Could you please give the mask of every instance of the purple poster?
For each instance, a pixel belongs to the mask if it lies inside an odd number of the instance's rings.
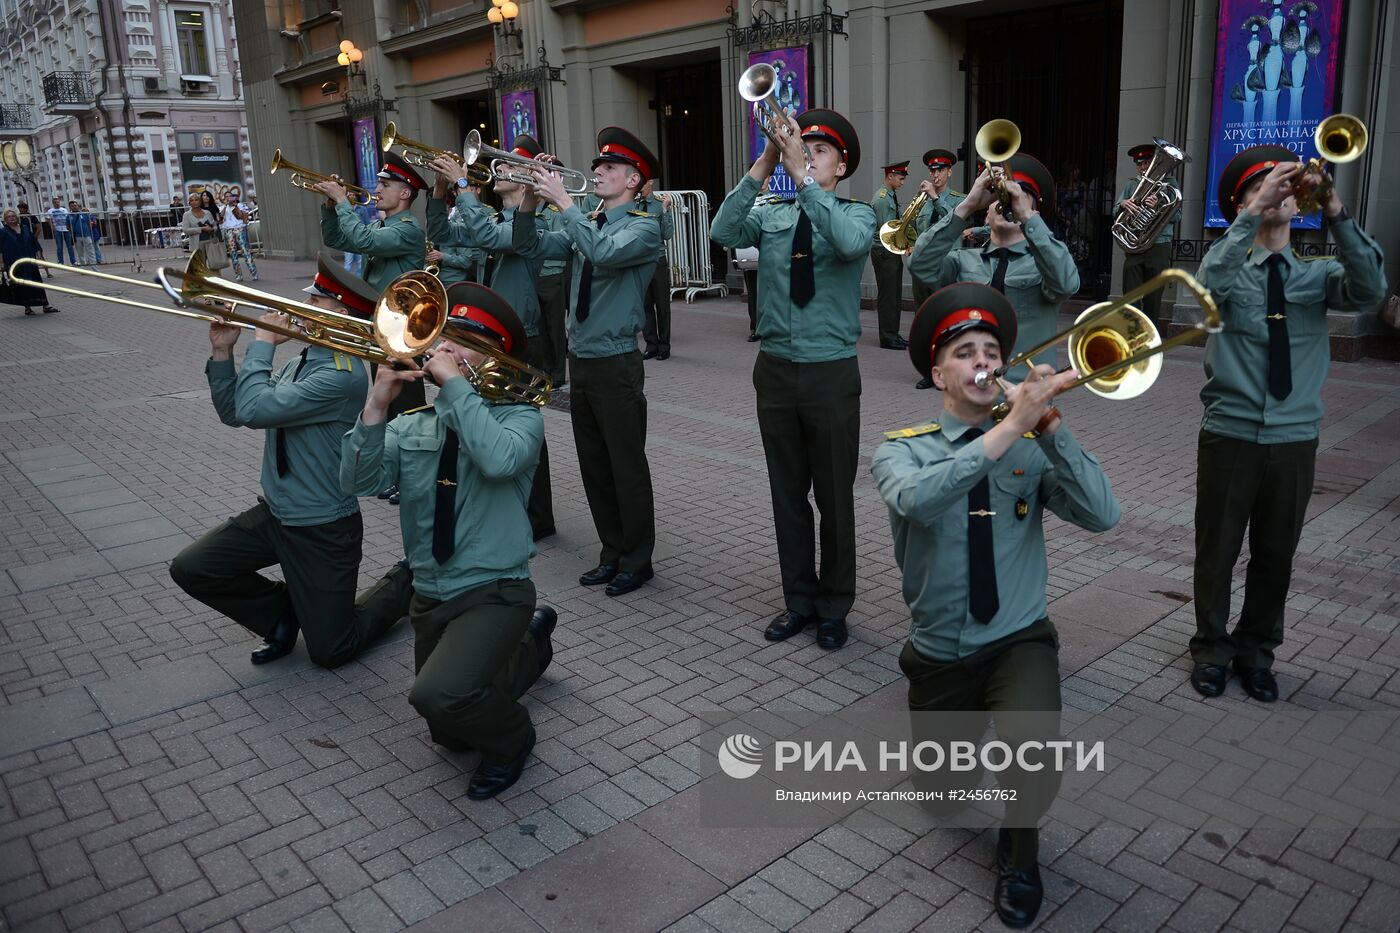
[[[536,90],[530,89],[507,93],[502,96],[503,149],[509,150],[513,148],[515,136],[526,134],[541,142],[539,130]]]
[[[380,148],[375,119],[371,117],[354,121],[353,127],[356,167],[356,184],[373,192],[378,184],[379,158]]]
[[[1216,181],[1230,158],[1249,146],[1270,144],[1286,146],[1305,160],[1318,154],[1312,142],[1315,128],[1322,119],[1334,112],[1341,51],[1341,28],[1346,0],[1219,0],[1216,58],[1205,226],[1228,227],[1217,200]],[[1295,227],[1318,228],[1322,219],[1319,214],[1295,221]]]
[[[813,107],[809,99],[810,78],[809,65],[809,46],[796,47],[749,53],[749,66],[762,62],[772,65],[777,73],[777,87],[773,96],[774,102],[791,116]],[[769,192],[781,195],[795,195],[795,185],[780,162],[775,170],[769,184]],[[767,139],[752,116],[752,108],[750,105],[750,161],[756,161],[764,149]]]

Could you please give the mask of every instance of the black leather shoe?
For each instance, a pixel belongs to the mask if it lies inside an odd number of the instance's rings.
[[[1205,663],[1196,663],[1191,674],[1190,683],[1197,692],[1203,696],[1210,698],[1218,697],[1223,693],[1228,677],[1228,671],[1225,666]]]
[[[847,626],[844,617],[835,619],[821,619],[817,631],[817,644],[824,649],[837,649],[846,643],[848,636]]]
[[[265,664],[284,657],[294,649],[298,638],[299,627],[295,620],[284,618],[277,623],[261,645],[250,654],[250,662],[255,665]]]
[[[650,360],[658,357],[658,351],[653,349],[647,349],[641,357],[645,360]]]
[[[1278,698],[1278,686],[1275,678],[1270,669],[1254,667],[1246,667],[1236,664],[1235,670],[1246,693],[1252,698],[1260,702],[1269,703],[1275,702]]]
[[[653,578],[655,573],[649,564],[636,571],[619,571],[615,577],[605,590],[606,595],[613,597],[624,595],[634,591]]]
[[[934,384],[931,378],[925,377],[915,384],[916,390],[925,390],[933,388]]]
[[[896,339],[895,344],[896,349],[908,349],[909,343],[901,336]]]
[[[751,332],[747,338],[747,342],[756,342],[760,339],[758,334]]]
[[[662,350],[657,353],[657,359],[664,361],[669,359],[671,354],[669,350]]]
[[[775,642],[785,640],[800,632],[808,625],[817,621],[815,616],[803,616],[796,612],[789,609],[780,614],[770,622],[764,632],[765,639]]]
[[[398,494],[399,489],[397,485],[392,485],[377,494],[377,498],[381,500],[387,500]]]
[[[618,574],[618,565],[601,564],[580,576],[579,583],[586,586],[592,586],[610,583]]]
[[[536,743],[536,734],[532,725],[525,749],[518,757],[506,763],[497,765],[479,765],[469,782],[467,797],[473,800],[484,800],[492,798],[510,787],[518,780]]]
[[[397,506],[400,505],[401,499],[401,495],[396,486],[395,491],[388,498],[389,504]]]
[[[535,641],[540,675],[546,669],[552,660],[554,651],[551,640],[551,635],[557,624],[557,611],[550,606],[541,606],[536,609],[528,626],[527,630],[533,637]]]
[[[998,874],[994,897],[995,909],[1003,924],[1012,928],[1022,928],[1031,924],[1037,915],[1043,899],[1043,886],[1037,863],[1032,861],[1020,868],[1013,864],[1010,832],[1002,828],[999,832],[997,851],[997,866]]]
[[[533,541],[538,541],[556,534],[556,528],[552,525],[551,525],[532,531]]]

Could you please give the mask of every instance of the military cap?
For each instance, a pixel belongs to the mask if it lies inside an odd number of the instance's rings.
[[[420,174],[399,154],[392,152],[384,153],[384,164],[377,176],[381,179],[396,181],[409,185],[415,192],[428,187]]]
[[[1053,175],[1038,159],[1022,152],[1018,152],[1011,157],[1007,166],[1010,176],[1034,197],[1039,211],[1046,214],[1052,213],[1055,205],[1055,183]]]
[[[317,271],[312,283],[302,289],[304,293],[326,297],[338,302],[347,308],[351,314],[367,319],[372,318],[380,295],[361,278],[345,269],[342,263],[330,259],[325,251],[318,252]]]
[[[905,160],[900,162],[890,164],[882,167],[884,173],[889,174],[895,174],[905,176],[909,174],[908,170],[909,160]]]
[[[1153,157],[1156,147],[1154,144],[1141,144],[1131,147],[1128,151],[1129,158],[1135,162],[1145,160],[1149,160]]]
[[[1236,218],[1240,200],[1250,182],[1268,172],[1281,163],[1300,161],[1300,157],[1289,149],[1276,145],[1262,145],[1248,148],[1236,154],[1227,164],[1221,174],[1217,189],[1217,198],[1222,215],[1232,223]]]
[[[448,315],[442,331],[443,338],[467,346],[463,338],[468,334],[499,341],[505,354],[520,360],[525,360],[528,346],[527,337],[522,323],[508,302],[499,294],[483,285],[471,282],[461,282],[447,288]]]
[[[597,138],[599,153],[590,166],[595,169],[601,162],[614,162],[631,165],[641,173],[644,181],[651,181],[659,172],[659,161],[644,143],[631,133],[624,129],[616,126],[608,126],[599,131]]]
[[[946,168],[950,168],[957,163],[957,156],[949,150],[935,148],[924,152],[923,161],[927,168],[931,170]]]
[[[963,332],[974,329],[987,330],[996,336],[1001,348],[1003,361],[1009,359],[1017,336],[1017,318],[1012,304],[999,290],[980,283],[958,282],[936,291],[921,306],[910,329],[909,354],[914,366],[922,376],[929,379],[937,348],[949,342]]]
[[[846,173],[840,177],[848,179],[853,176],[860,162],[860,145],[854,126],[838,112],[828,109],[811,109],[797,115],[795,119],[801,129],[802,139],[822,139],[831,142],[841,150],[846,167]]]
[[[515,136],[512,145],[512,152],[523,157],[533,159],[544,152],[542,145],[532,136],[523,133]]]

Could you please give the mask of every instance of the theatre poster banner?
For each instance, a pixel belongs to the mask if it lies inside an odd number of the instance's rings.
[[[798,46],[749,53],[749,66],[765,61],[773,66],[777,74],[777,88],[773,95],[774,101],[788,115],[793,116],[809,108],[810,66],[809,46]],[[768,191],[778,195],[791,196],[795,194],[795,179],[790,179],[780,161],[771,178]],[[761,129],[750,115],[750,162],[757,160],[764,150],[767,140]]]

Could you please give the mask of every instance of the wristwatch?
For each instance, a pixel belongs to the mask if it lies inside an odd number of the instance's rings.
[[[814,177],[809,174],[802,177],[800,189],[812,185],[816,185],[816,181]]]
[[[458,188],[464,190],[470,186],[470,182],[468,178],[462,177],[456,180],[455,185]]]

